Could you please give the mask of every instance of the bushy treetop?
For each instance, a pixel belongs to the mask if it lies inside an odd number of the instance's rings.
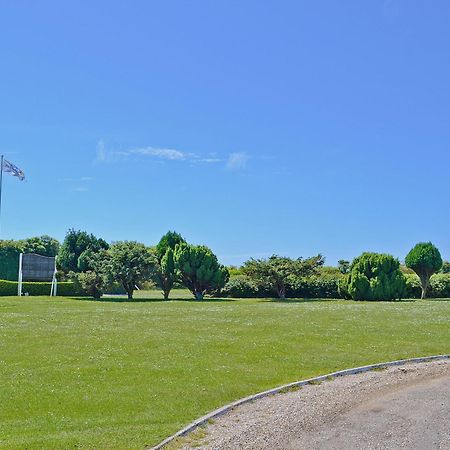
[[[81,272],[89,269],[86,263],[92,256],[91,254],[109,249],[108,243],[104,240],[86,232],[70,229],[67,234],[58,254],[58,263],[62,270],[66,272]]]
[[[352,298],[355,300],[393,300],[403,298],[406,292],[406,280],[400,269],[400,265],[399,260],[388,254],[369,253],[367,252],[354,259],[350,267],[350,271],[345,276],[340,284],[340,291],[343,296]]]
[[[175,249],[176,245],[181,243],[186,242],[182,236],[178,233],[174,231],[168,231],[160,240],[156,247],[156,254],[159,260],[161,259],[169,248],[173,250]]]
[[[420,270],[425,269],[430,272],[434,273],[440,270],[443,264],[443,260],[439,251],[430,241],[426,243],[419,243],[413,247],[413,248],[408,254],[405,259],[406,266],[414,270],[418,269]]]
[[[305,259],[300,258],[296,259],[274,255],[266,259],[251,259],[245,262],[243,268],[243,272],[257,283],[267,285],[276,292],[279,298],[284,298],[286,294],[286,290],[289,284],[296,278],[306,277],[314,274],[319,267],[323,266],[324,262],[324,257],[320,254],[311,258]]]
[[[188,244],[183,242],[177,245],[174,252],[174,260],[176,269],[180,280],[193,294],[200,301],[206,293],[210,293],[222,288],[229,279],[229,274],[227,268],[219,263],[216,256],[208,247],[200,245],[199,246]]]
[[[440,252],[431,242],[424,243],[422,242],[417,244],[408,254],[405,259],[405,265],[415,271],[421,280],[422,290],[422,298],[426,297],[431,276],[442,268],[443,262]]]
[[[130,299],[132,298],[135,287],[138,283],[149,280],[153,275],[155,268],[155,257],[153,251],[143,244],[133,241],[120,241],[112,244],[108,251],[108,270],[112,279],[121,283],[125,289]]]

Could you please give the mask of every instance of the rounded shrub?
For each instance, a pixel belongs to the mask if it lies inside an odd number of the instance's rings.
[[[400,269],[399,261],[391,255],[374,253],[364,253],[352,262],[349,273],[347,273],[340,284],[340,293],[345,298],[351,298],[355,300],[392,300],[404,298],[407,291],[406,280]]]
[[[428,289],[430,285],[430,280],[431,276],[440,270],[444,264],[439,250],[430,242],[423,242],[417,244],[408,254],[405,259],[406,266],[414,271],[420,279],[422,288],[421,298],[425,298],[427,295]]]
[[[220,295],[222,296],[234,298],[253,298],[258,297],[258,287],[251,279],[246,276],[242,275],[231,277],[225,285],[223,289],[220,291]]]
[[[405,274],[406,286],[406,292],[405,297],[408,298],[420,298],[422,289],[420,280],[416,274]]]
[[[446,273],[439,273],[432,276],[430,280],[430,289],[429,296],[435,298],[450,298],[450,274]]]

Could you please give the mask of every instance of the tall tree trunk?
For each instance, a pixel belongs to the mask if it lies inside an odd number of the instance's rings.
[[[134,287],[131,285],[130,284],[127,288],[127,295],[129,300],[132,300],[133,298]]]
[[[281,285],[277,286],[277,293],[279,298],[283,300],[286,298],[286,289],[285,285]]]
[[[168,300],[169,299],[170,289],[169,290],[165,289],[164,288],[163,293],[164,300]]]
[[[422,289],[421,299],[425,299],[426,298],[429,282],[429,278],[425,276],[423,277],[421,277],[421,281]]]

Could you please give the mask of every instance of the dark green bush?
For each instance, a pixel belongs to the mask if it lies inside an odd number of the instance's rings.
[[[324,276],[319,275],[304,279],[300,279],[292,281],[287,290],[286,294],[287,298],[339,298],[338,287],[340,276]],[[257,285],[251,280],[247,276],[239,275],[231,278],[219,294],[220,296],[236,298],[269,298],[273,297],[273,292],[269,286]]]
[[[428,292],[428,297],[433,298],[450,298],[450,274],[446,273],[439,273],[431,276]],[[422,288],[420,280],[418,276],[414,274],[406,274],[407,292],[407,298],[421,298]]]
[[[19,256],[22,250],[20,246],[18,241],[0,241],[0,279],[11,280],[13,281],[18,279]]]
[[[307,279],[300,280],[292,285],[292,286],[288,291],[288,297],[295,298],[341,298],[338,289],[339,281],[341,277],[333,277],[313,276]]]
[[[46,296],[50,295],[51,287],[51,282],[23,282],[22,289],[23,294],[27,293],[33,296]],[[16,296],[18,292],[18,282],[6,280],[0,280],[0,296]],[[59,282],[57,286],[57,296],[66,296],[81,295],[82,293],[76,289],[73,282]]]
[[[405,274],[406,284],[406,292],[405,297],[408,298],[420,298],[422,290],[420,280],[416,274]]]
[[[433,298],[450,298],[450,274],[446,273],[439,273],[432,276],[430,280],[429,296]]]
[[[231,278],[220,292],[220,296],[239,298],[253,298],[258,297],[258,286],[249,278],[243,275],[239,275]]]
[[[391,255],[374,253],[364,253],[352,262],[349,273],[345,275],[339,286],[340,293],[345,297],[349,297],[355,300],[392,300],[404,298],[407,292],[406,280],[400,269],[399,261]]]

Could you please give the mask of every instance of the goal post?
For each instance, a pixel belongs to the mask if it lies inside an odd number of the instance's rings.
[[[57,296],[57,280],[56,276],[57,272],[56,263],[56,257],[48,257],[31,253],[29,254],[25,254],[21,253],[19,257],[18,288],[18,297],[23,295],[23,281],[40,282],[51,282],[50,296]]]

